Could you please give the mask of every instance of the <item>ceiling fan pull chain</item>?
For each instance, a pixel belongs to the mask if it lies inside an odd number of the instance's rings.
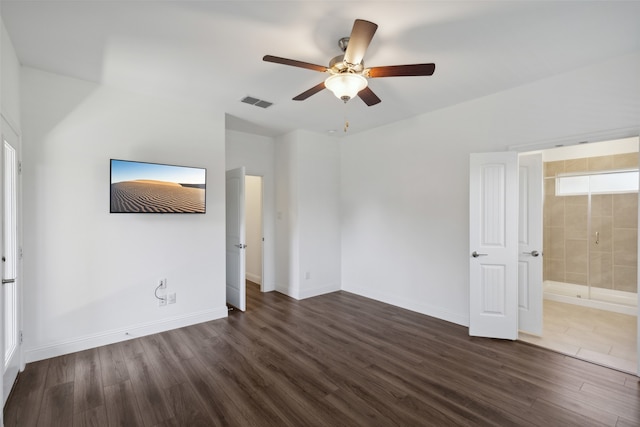
[[[348,103],[345,103],[344,106],[344,127],[343,129],[346,134],[347,131],[349,126],[349,122],[347,116],[348,110],[347,112],[348,107]]]

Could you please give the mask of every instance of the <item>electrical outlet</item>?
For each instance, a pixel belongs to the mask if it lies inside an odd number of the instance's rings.
[[[164,296],[159,299],[158,300],[158,305],[159,307],[163,307],[167,305],[167,298]]]
[[[175,304],[176,302],[176,294],[174,291],[173,293],[169,293],[167,296],[167,300],[168,304]]]
[[[166,278],[164,278],[159,280],[159,289],[166,289],[167,283]]]

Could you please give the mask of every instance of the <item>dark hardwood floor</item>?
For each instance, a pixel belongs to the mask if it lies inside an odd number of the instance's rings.
[[[343,292],[297,301],[277,293],[261,294],[254,284],[248,287],[247,313],[231,312],[227,318],[28,364],[17,383],[4,410],[5,426],[436,426],[466,425],[611,426],[640,426],[640,385],[637,377],[522,343],[469,337],[466,328]]]

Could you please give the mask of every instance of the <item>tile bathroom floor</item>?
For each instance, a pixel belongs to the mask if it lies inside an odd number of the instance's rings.
[[[634,374],[637,373],[637,317],[633,316],[553,301],[544,299],[543,333],[541,337],[524,333],[519,334],[520,340],[588,361]]]

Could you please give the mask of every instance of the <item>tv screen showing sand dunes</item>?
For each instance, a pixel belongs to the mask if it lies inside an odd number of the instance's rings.
[[[205,213],[206,203],[206,169],[200,168],[131,161],[111,159],[110,213]]]

